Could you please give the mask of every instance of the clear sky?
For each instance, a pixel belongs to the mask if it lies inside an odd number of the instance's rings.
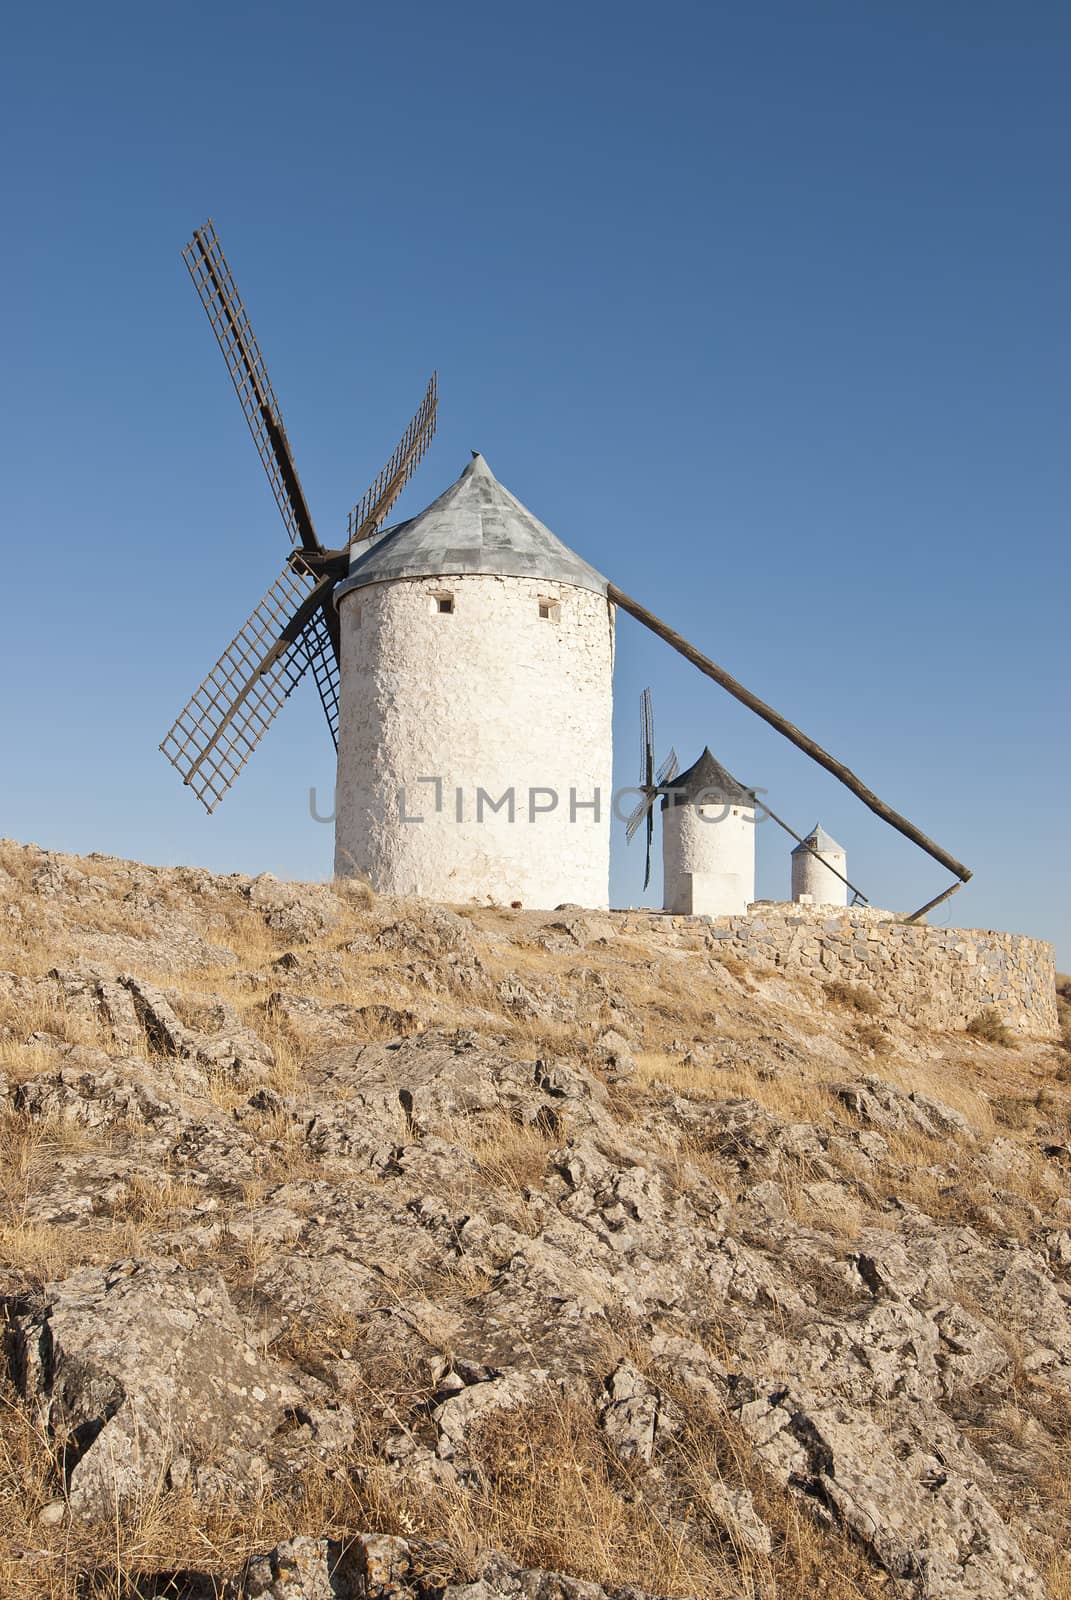
[[[461,471],[471,446],[558,535],[816,737],[977,873],[940,916],[1052,937],[1071,967],[1068,865],[1069,115],[1071,12],[1063,3],[825,0],[687,4],[252,4],[116,5],[12,7],[0,66],[4,172],[0,384],[3,509],[0,833],[58,848],[316,878],[331,871],[331,829],[309,818],[308,789],[331,792],[332,756],[313,688],[304,685],[219,811],[209,819],[155,748],[174,715],[281,566],[286,537],[179,249],[211,213],[265,353],[321,536],[331,543],[413,412],[431,368],[441,372],[440,432],[398,514],[418,510]],[[850,872],[875,903],[910,909],[946,886],[947,876],[771,731],[623,616],[616,679],[617,781],[636,781],[639,690],[652,685],[659,742],[691,762],[704,744],[802,830],[818,819],[848,848]],[[769,824],[759,836],[760,893],[787,894],[789,842]],[[613,899],[639,902],[643,862],[615,829]]]

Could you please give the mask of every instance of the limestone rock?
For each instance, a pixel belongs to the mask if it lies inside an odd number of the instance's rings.
[[[917,1594],[942,1600],[1044,1600],[1045,1587],[980,1487],[908,1433],[893,1441],[857,1412],[833,1400],[821,1400],[798,1389],[756,1390],[746,1382],[735,1385],[734,1412],[754,1443],[757,1454],[785,1484],[797,1485],[829,1508],[891,1575],[915,1582]]]
[[[247,899],[261,914],[267,927],[295,943],[308,943],[318,934],[333,928],[341,916],[342,904],[327,886],[305,883],[282,883],[270,873],[265,873],[252,880],[246,891]]]
[[[376,948],[400,953],[410,958],[417,956],[454,963],[461,961],[471,964],[477,961],[476,950],[469,924],[463,917],[444,907],[414,903],[407,915],[383,928],[374,941]]]
[[[414,1032],[419,1025],[415,1012],[378,1003],[362,1004],[323,1001],[307,994],[277,989],[268,996],[267,1009],[275,1019],[283,1021],[294,1034],[330,1043],[343,1043],[373,1035],[402,1036]]]
[[[1040,1600],[1042,1566],[1067,1539],[1050,1486],[1063,1470],[1063,1415],[1071,1385],[1071,1201],[1065,1056],[1007,1052],[914,1028],[915,998],[936,1027],[982,979],[971,959],[1018,960],[1014,941],[928,929],[924,949],[965,978],[959,998],[888,983],[896,1084],[863,1070],[857,1016],[829,1007],[811,970],[880,988],[885,955],[920,936],[856,910],[824,921],[767,911],[725,929],[651,916],[439,908],[186,869],[78,859],[4,846],[0,889],[14,911],[0,993],[4,1360],[55,1459],[56,1481],[27,1493],[26,1559],[97,1547],[114,1505],[159,1498],[160,1522],[220,1494],[241,1518],[267,1491],[276,1527],[294,1535],[230,1574],[190,1572],[131,1575],[131,1592],[256,1600],[650,1600],[579,1576],[592,1555],[555,1574],[471,1545],[449,1548],[419,1535],[450,1523],[481,1529],[481,1507],[517,1473],[559,1469],[563,1424],[611,1493],[663,1530],[681,1554],[728,1574],[716,1595],[773,1593],[787,1525],[842,1528],[895,1600]],[[414,1535],[350,1534],[313,1515],[321,1470],[329,1483],[373,1485],[388,1526]],[[973,1070],[1011,1073],[1024,1122],[972,1123],[973,1077],[943,1093],[945,1065]],[[227,947],[252,915],[261,923],[257,971]],[[777,977],[737,979],[714,959],[715,943],[742,963],[777,965]],[[1007,985],[1023,996],[1043,967],[1028,952]],[[764,1525],[771,1479],[790,1500],[787,1519]],[[273,1062],[267,1028],[282,1025],[288,1043]],[[1040,986],[1015,1026],[1046,1011]],[[170,984],[197,959],[204,975]]]
[[[223,1600],[365,1600],[369,1593],[359,1547],[356,1543],[300,1536],[280,1544],[267,1553],[251,1558],[240,1576],[226,1584]]]
[[[543,948],[551,951],[573,948],[584,948],[597,941],[612,938],[615,932],[611,918],[592,912],[570,911],[566,915],[545,924],[540,933],[538,941]]]
[[[630,1585],[609,1588],[556,1573],[522,1567],[495,1551],[485,1552],[477,1558],[475,1578],[460,1577],[447,1549],[437,1542],[378,1535],[360,1535],[342,1540],[295,1538],[249,1560],[242,1574],[225,1584],[222,1600],[660,1600]]]
[[[182,1482],[200,1493],[246,1492],[267,1481],[285,1461],[315,1458],[323,1448],[338,1448],[352,1433],[352,1419],[320,1406],[249,1344],[222,1279],[214,1272],[186,1273],[176,1262],[124,1261],[105,1269],[85,1268],[45,1290],[41,1305],[15,1311],[11,1336],[14,1368],[20,1387],[52,1439],[65,1476],[72,1511],[98,1516]]]
[[[915,1131],[933,1139],[940,1139],[950,1135],[966,1139],[973,1138],[973,1130],[961,1113],[935,1099],[916,1092],[907,1094],[872,1074],[852,1083],[830,1084],[830,1091],[865,1124],[880,1129]]]
[[[624,1462],[636,1462],[644,1466],[651,1466],[657,1444],[667,1435],[677,1432],[681,1423],[680,1411],[658,1388],[649,1383],[631,1363],[623,1360],[605,1382],[605,1393],[599,1405],[601,1426],[616,1455]]]
[[[730,1487],[720,1479],[711,1479],[705,1487],[705,1496],[710,1509],[722,1524],[731,1540],[752,1554],[767,1557],[771,1555],[774,1545],[772,1532],[761,1519],[755,1507],[751,1492],[746,1486]]]

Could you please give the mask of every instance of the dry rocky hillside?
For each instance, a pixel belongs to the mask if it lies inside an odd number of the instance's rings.
[[[887,1014],[874,990],[784,978],[725,957],[702,925],[581,913],[541,914],[375,900],[367,891],[59,855],[0,845],[0,1596],[310,1600],[595,1600],[898,1597],[931,1600],[1037,1600],[1071,1596],[1071,1057],[1061,1045],[1027,1040],[927,1033]]]

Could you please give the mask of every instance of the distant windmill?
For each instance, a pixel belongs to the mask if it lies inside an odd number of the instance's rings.
[[[650,688],[645,688],[641,695],[641,762],[639,788],[644,795],[626,823],[626,839],[629,844],[638,832],[641,823],[646,819],[646,848],[644,890],[650,883],[654,806],[666,783],[670,783],[679,770],[679,760],[673,747],[657,771],[654,765],[655,755],[653,708]]]
[[[302,677],[311,667],[336,751],[338,746],[339,666],[339,623],[331,598],[337,581],[348,569],[350,548],[378,531],[427,449],[436,428],[437,380],[433,373],[421,404],[389,461],[350,514],[344,548],[326,550],[316,534],[267,369],[211,220],[196,230],[183,255],[218,342],[291,541],[296,545],[279,575],[186,706],[159,746],[209,812],[215,808]]]

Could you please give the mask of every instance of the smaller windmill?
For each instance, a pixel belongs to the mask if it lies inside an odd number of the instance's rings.
[[[641,693],[641,756],[640,779],[637,789],[642,791],[642,798],[626,823],[626,840],[630,844],[646,818],[646,849],[644,889],[650,884],[654,807],[659,796],[679,771],[679,761],[675,751],[672,747],[660,767],[655,771],[654,721],[651,691],[648,686]]]

